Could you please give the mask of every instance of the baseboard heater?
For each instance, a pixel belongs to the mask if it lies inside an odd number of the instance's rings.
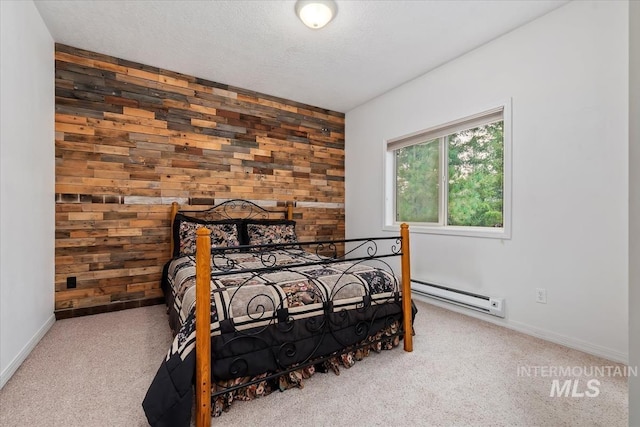
[[[464,307],[499,317],[505,318],[504,309],[504,300],[500,298],[489,297],[436,284],[424,282],[420,280],[412,279],[412,292],[427,297]]]

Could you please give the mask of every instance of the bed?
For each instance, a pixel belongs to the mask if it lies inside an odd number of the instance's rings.
[[[395,348],[403,338],[405,351],[412,351],[412,322],[416,311],[410,297],[409,227],[402,223],[400,236],[357,239],[304,242],[297,239],[292,204],[271,209],[246,200],[225,200],[206,210],[180,210],[177,204],[172,205],[172,258],[164,267],[163,284],[174,341],[145,396],[143,406],[149,423],[155,427],[190,425],[195,394],[195,426],[210,426],[211,417],[228,410],[234,400],[248,400],[279,390],[302,386],[304,380],[317,371],[339,371],[340,367],[349,367],[370,353]],[[400,280],[391,265],[401,266]]]

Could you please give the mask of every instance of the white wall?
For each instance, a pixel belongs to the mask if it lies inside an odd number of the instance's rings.
[[[630,228],[629,233],[630,242],[629,249],[630,272],[629,283],[629,314],[630,320],[629,365],[634,366],[640,366],[640,261],[640,208],[640,49],[640,2],[629,1],[630,12],[629,27],[630,32],[629,59],[629,75],[630,79],[629,104],[630,133],[629,138],[629,168],[630,172],[629,181],[629,198],[630,202],[629,211]],[[629,426],[640,426],[640,377],[629,377]]]
[[[628,6],[626,2],[573,2],[346,113],[346,237],[382,234],[383,210],[383,141],[455,119],[510,97],[513,103],[513,203],[512,240],[504,240],[422,234],[411,234],[412,271],[414,277],[506,299],[507,317],[501,324],[623,362],[628,359],[628,64]],[[535,303],[535,291],[535,287],[546,288],[548,304]]]
[[[54,42],[32,1],[1,1],[1,50],[0,65],[1,87],[0,134],[0,387],[2,387],[35,345],[54,322],[54,161]]]

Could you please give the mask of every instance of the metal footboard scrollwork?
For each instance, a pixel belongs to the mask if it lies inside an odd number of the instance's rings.
[[[405,351],[412,351],[412,306],[410,295],[409,235],[407,226],[403,223],[400,236],[372,238],[239,246],[228,248],[212,248],[208,230],[198,229],[196,266],[196,426],[209,426],[211,422],[211,399],[265,381],[273,380],[305,367],[318,364],[338,355],[356,351],[382,339],[375,335],[384,330],[384,339],[404,338]],[[401,266],[400,279],[394,272]]]

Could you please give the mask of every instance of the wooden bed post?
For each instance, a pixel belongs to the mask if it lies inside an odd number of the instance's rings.
[[[173,229],[173,224],[177,213],[179,209],[179,205],[177,202],[173,202],[171,206],[170,221],[170,235],[171,247],[170,245],[171,251],[171,257],[173,257],[174,250],[174,246],[176,243],[174,242]]]
[[[210,230],[204,227],[197,229],[196,254],[196,307],[195,311],[196,319],[196,377],[195,381],[196,395],[196,427],[209,427],[211,423],[211,381],[210,362],[211,358],[210,313],[211,305],[210,291],[211,269],[211,245]]]
[[[402,250],[401,267],[402,293],[403,320],[404,336],[404,350],[408,352],[413,351],[412,333],[413,335],[412,316],[411,291],[410,253],[409,234],[409,225],[403,222],[400,227],[401,229]]]
[[[287,210],[286,213],[286,219],[288,220],[292,220],[293,218],[293,202],[288,202],[286,206]]]

